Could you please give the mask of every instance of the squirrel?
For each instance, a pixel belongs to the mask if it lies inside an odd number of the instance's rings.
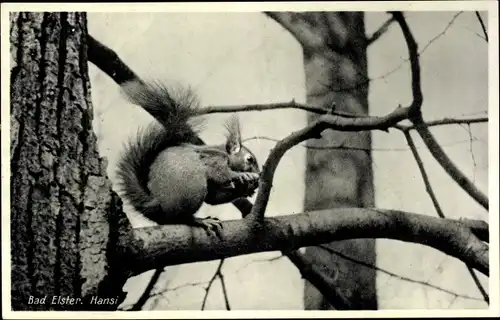
[[[122,84],[121,89],[127,99],[132,103],[142,107],[157,119],[159,123],[153,123],[138,131],[136,138],[127,142],[117,165],[118,184],[124,196],[136,210],[147,218],[159,224],[184,224],[204,228],[208,234],[218,233],[222,227],[219,219],[211,217],[201,218],[193,217],[204,203],[215,205],[227,203],[243,197],[251,197],[257,188],[260,171],[255,155],[247,148],[242,145],[239,120],[237,116],[231,116],[225,125],[227,131],[225,144],[208,146],[197,136],[203,122],[195,118],[199,113],[199,101],[191,89],[181,87],[176,90],[157,81],[134,80]]]

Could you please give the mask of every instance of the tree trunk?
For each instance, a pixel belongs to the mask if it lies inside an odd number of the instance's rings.
[[[335,110],[363,115],[368,113],[368,101],[367,64],[364,19],[364,13],[340,12],[310,13],[302,14],[315,36],[324,41],[320,51],[307,46],[304,51],[307,94],[307,101],[309,105],[328,107],[335,103]],[[304,210],[309,211],[337,207],[372,207],[374,202],[373,179],[371,153],[371,132],[341,132],[329,130],[322,135],[321,140],[309,141],[309,147],[318,147],[327,149],[308,148],[307,152],[306,185]],[[305,252],[332,277],[336,278],[337,287],[357,309],[377,309],[375,278],[375,271],[359,265],[332,254],[319,247],[308,247]],[[375,264],[375,240],[363,239],[331,243],[326,246],[336,251],[370,264]],[[305,309],[327,309],[331,308],[312,285],[306,282],[305,293]],[[351,147],[367,149],[365,151],[341,149],[335,147],[347,148]],[[310,115],[308,121],[314,121],[318,115]]]
[[[121,208],[121,204],[110,188],[110,182],[105,174],[106,162],[98,156],[96,138],[92,130],[92,111],[86,52],[87,22],[85,13],[29,13],[23,12],[10,14],[11,68],[11,242],[12,279],[11,301],[13,310],[54,310],[115,309],[121,297],[120,273],[113,271],[113,234],[108,217]],[[115,303],[99,304],[97,298],[112,297],[118,299]],[[58,297],[74,298],[73,304],[62,304]],[[114,286],[108,286],[112,277]]]

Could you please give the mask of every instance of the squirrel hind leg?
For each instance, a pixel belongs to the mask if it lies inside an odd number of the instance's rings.
[[[206,174],[198,155],[188,148],[178,147],[171,147],[159,154],[157,158],[150,168],[148,187],[151,193],[157,200],[166,215],[165,219],[175,223],[175,221],[194,215],[202,205],[207,193],[207,187]]]

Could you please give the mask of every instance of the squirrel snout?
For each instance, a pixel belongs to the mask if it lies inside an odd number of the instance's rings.
[[[260,176],[261,172],[261,169],[259,165],[257,164],[255,164],[252,169],[253,170],[249,170],[249,171],[254,173]]]

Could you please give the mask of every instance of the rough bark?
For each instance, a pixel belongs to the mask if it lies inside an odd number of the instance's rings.
[[[113,243],[107,215],[121,209],[121,204],[112,192],[105,172],[106,162],[98,156],[96,137],[92,130],[92,111],[86,52],[87,23],[85,13],[30,13],[22,12],[10,14],[11,72],[11,237],[12,284],[11,297],[13,310],[58,310],[116,308],[117,305],[88,305],[92,296],[120,298],[121,287],[118,281],[119,273],[112,273],[112,268],[109,246]],[[54,296],[80,298],[74,305],[51,303]],[[30,304],[30,298],[47,298],[44,304]],[[107,286],[112,275],[115,282],[113,286]]]
[[[288,13],[267,13],[289,31],[302,45],[304,56],[307,94],[307,104],[317,107],[332,107],[335,112],[347,112],[362,115],[368,114],[367,96],[368,92],[366,47],[367,43],[365,33],[363,12],[320,12]],[[370,152],[356,150],[330,150],[309,148],[307,152],[306,185],[304,211],[309,211],[340,207],[374,207],[373,177]],[[357,309],[376,309],[375,272],[334,255],[318,247],[308,247],[305,254],[318,265],[334,280],[338,288]],[[330,145],[356,146],[358,148],[368,149],[372,146],[370,132],[341,132],[331,130],[323,133],[321,139],[308,142],[310,146],[318,147]],[[330,243],[329,247],[369,264],[375,264],[375,240],[361,239]],[[331,308],[315,287],[306,282],[305,293],[305,309],[327,309]],[[309,122],[316,120],[318,115],[313,114],[308,117]]]

